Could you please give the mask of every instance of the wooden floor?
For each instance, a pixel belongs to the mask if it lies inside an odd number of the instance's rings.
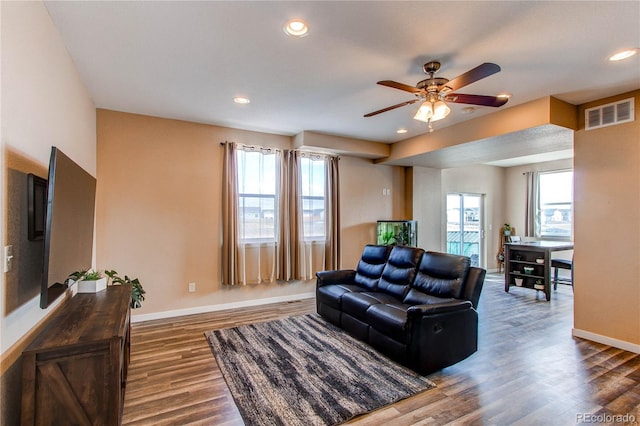
[[[468,359],[428,377],[437,384],[437,388],[352,420],[349,424],[372,425],[430,425],[459,424],[500,425],[569,425],[596,419],[601,424],[610,424],[625,418],[586,418],[587,415],[628,415],[626,419],[640,423],[640,355],[572,337],[572,293],[570,287],[562,286],[552,294],[552,302],[546,302],[542,293],[514,287],[505,294],[500,275],[492,275],[486,281],[480,301],[479,351]],[[131,361],[126,393],[123,423],[127,425],[243,425],[241,418],[204,337],[204,331],[314,312],[316,303],[312,299],[294,302],[133,324]]]

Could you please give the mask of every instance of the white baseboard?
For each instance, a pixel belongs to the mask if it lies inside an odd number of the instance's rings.
[[[573,336],[586,339],[628,351],[640,354],[640,345],[625,341],[617,339],[578,329],[574,328],[573,327],[572,332]]]
[[[168,311],[146,314],[132,315],[131,322],[133,323],[161,319],[204,313],[256,306],[313,298],[315,297],[315,292],[311,293],[306,293],[291,295],[251,300],[213,305],[202,306]]]

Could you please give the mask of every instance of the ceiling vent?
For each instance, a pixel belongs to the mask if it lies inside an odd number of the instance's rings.
[[[630,98],[624,100],[591,108],[585,110],[585,129],[590,130],[603,127],[634,121],[634,98]]]

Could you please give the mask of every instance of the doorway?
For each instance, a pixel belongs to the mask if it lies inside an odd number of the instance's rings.
[[[470,257],[472,266],[477,266],[482,267],[485,258],[484,247],[484,195],[480,194],[456,193],[449,193],[446,200],[447,218],[446,245],[448,253],[462,255]]]

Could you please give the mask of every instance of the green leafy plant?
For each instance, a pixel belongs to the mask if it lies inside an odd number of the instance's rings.
[[[131,308],[135,309],[141,307],[142,303],[145,299],[145,295],[146,293],[141,283],[138,278],[132,279],[125,275],[124,278],[119,276],[118,272],[114,270],[105,270],[105,274],[110,278],[112,284],[115,285],[132,284],[132,289]]]
[[[81,271],[76,271],[70,274],[65,281],[65,284],[68,284],[70,280],[76,281],[95,281],[100,279],[104,276],[98,271],[90,270],[83,270]]]
[[[504,225],[504,231],[511,231],[511,227],[510,224],[506,223]]]
[[[394,231],[386,231],[382,233],[381,238],[383,244],[386,245],[391,245],[395,239],[395,236]]]

